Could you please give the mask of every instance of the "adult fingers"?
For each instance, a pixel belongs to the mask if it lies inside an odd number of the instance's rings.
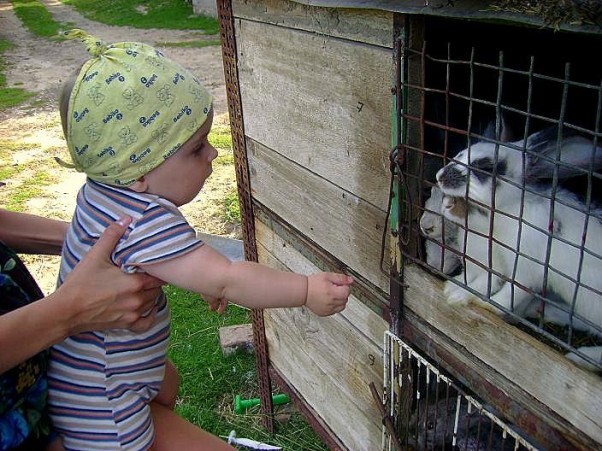
[[[131,217],[126,216],[111,224],[107,227],[94,246],[90,250],[89,255],[95,256],[110,260],[110,254],[114,249],[119,240],[123,235],[128,226],[131,222]]]
[[[154,324],[156,312],[156,308],[153,308],[149,313],[141,317],[135,321],[129,328],[130,331],[137,333],[145,332]]]

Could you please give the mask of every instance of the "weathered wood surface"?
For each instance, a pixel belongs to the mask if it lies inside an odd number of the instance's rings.
[[[261,2],[261,9],[255,3],[242,0],[232,0],[234,17],[317,33],[353,41],[387,47],[392,47],[393,37],[391,32],[393,16],[390,12],[374,10],[363,11],[354,9],[326,9],[283,0],[265,0]]]
[[[382,232],[385,224],[385,213],[364,200],[351,194],[277,153],[248,138],[247,147],[251,182],[254,198],[324,249],[334,255],[346,265],[382,290],[388,293],[389,281],[380,269],[380,256]]]
[[[455,343],[447,348],[451,353],[467,355],[479,360],[482,375],[502,391],[513,393],[515,398],[526,406],[532,404],[530,396],[536,399],[595,441],[602,443],[602,377],[578,368],[553,349],[511,325],[506,323],[495,314],[480,307],[460,307],[447,304],[443,298],[441,282],[418,267],[412,266],[405,269],[407,288],[405,302],[407,308]]]
[[[498,11],[492,8],[493,1],[475,0],[359,0],[291,0],[296,3],[334,9],[355,8],[386,11],[415,15],[438,16],[461,19],[480,20],[499,23],[516,24],[523,24],[538,27],[551,26],[545,23],[541,15],[506,11]],[[602,30],[599,25],[592,25],[585,23],[570,23],[566,22],[558,25],[559,30],[597,34],[601,34]]]
[[[391,93],[392,57],[390,49],[368,45],[266,24],[240,20],[237,24],[238,65],[246,135],[335,184],[383,210],[386,206],[388,192],[392,97]]]
[[[291,383],[349,450],[371,450],[380,448],[381,426],[380,416],[371,396],[369,385],[371,381],[380,386],[382,382],[382,338],[388,324],[351,295],[348,306],[342,313],[324,318],[318,317],[305,308],[297,309],[274,309],[265,311],[266,336],[268,341],[270,362]],[[260,221],[256,221],[259,261],[273,267],[290,269],[296,272],[308,274],[317,272],[317,268]]]

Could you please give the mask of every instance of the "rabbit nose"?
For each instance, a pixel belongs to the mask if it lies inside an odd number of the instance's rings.
[[[440,169],[436,175],[438,183],[441,188],[445,188],[452,189],[460,187],[466,180],[466,176],[460,169],[456,167],[458,165],[448,165]]]

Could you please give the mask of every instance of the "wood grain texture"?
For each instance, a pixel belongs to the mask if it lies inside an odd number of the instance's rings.
[[[494,313],[485,308],[474,306],[453,306],[447,303],[443,295],[441,282],[418,267],[412,266],[405,269],[407,288],[405,300],[408,309],[448,338],[447,350],[452,353],[471,357],[470,365],[477,365],[482,375],[503,391],[512,392],[518,401],[528,407],[533,403],[531,397],[535,399],[597,442],[602,443],[602,378],[595,374],[579,369],[560,354],[538,340],[504,321]]]
[[[378,411],[370,394],[369,383],[374,382],[378,386],[382,386],[382,338],[388,324],[351,295],[347,308],[342,313],[324,318],[315,315],[305,308],[291,309],[274,309],[265,311],[266,335],[269,347],[270,362],[295,388],[349,449],[379,449],[381,436],[381,423]],[[257,220],[256,227],[259,261],[274,267],[309,274],[317,272],[317,268],[263,224]]]
[[[245,132],[247,136],[348,191],[385,210],[388,186],[392,97],[391,92],[392,60],[390,49],[371,46],[275,26],[240,20],[237,30],[239,59],[238,63]]]
[[[393,20],[393,14],[389,12],[376,10],[366,10],[362,11],[348,8],[340,8],[326,9],[283,0],[263,0],[260,9],[255,3],[242,0],[233,0],[232,5],[234,16],[237,18],[266,23],[283,27],[311,32],[384,47],[392,47],[391,25]]]
[[[380,270],[380,253],[382,233],[385,220],[385,213],[359,197],[349,193],[275,152],[248,138],[247,144],[251,181],[254,198],[288,222],[293,227],[332,254],[356,272],[384,291],[388,291],[389,283],[388,279]]]

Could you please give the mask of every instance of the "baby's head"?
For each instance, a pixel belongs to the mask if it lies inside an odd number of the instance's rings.
[[[108,45],[80,30],[72,30],[65,33],[66,37],[73,39],[79,38],[85,43],[92,58],[85,62],[75,77],[65,83],[60,104],[63,129],[73,164],[78,171],[85,172],[90,179],[110,185],[153,192],[152,187],[144,185],[149,175],[184,149],[198,153],[209,145],[206,140],[212,122],[212,97],[191,72],[164,56],[152,47],[141,43],[125,42]],[[172,181],[186,183],[181,174]],[[212,148],[206,150],[205,154],[216,151]]]

